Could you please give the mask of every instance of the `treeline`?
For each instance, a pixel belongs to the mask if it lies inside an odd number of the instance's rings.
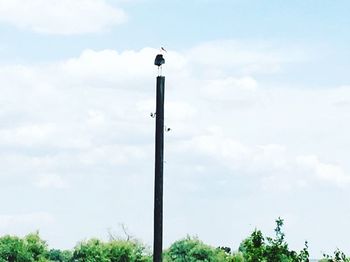
[[[112,237],[109,241],[103,241],[96,239],[92,239],[80,242],[73,250],[69,250],[49,249],[47,243],[39,237],[38,232],[27,235],[22,238],[7,235],[0,238],[0,262],[32,262],[36,261],[43,262],[146,262],[152,262],[152,257],[150,249],[134,238],[120,239]],[[251,235],[242,241],[237,251],[233,252],[230,247],[213,247],[204,243],[195,237],[187,237],[181,240],[175,242],[163,253],[163,261],[168,262],[193,262],[197,261],[216,262],[305,262],[309,261],[309,255],[307,242],[305,242],[305,247],[299,251],[290,250],[285,239],[285,235],[282,230],[283,220],[279,218],[276,220],[275,237],[267,237],[259,230],[254,230]],[[323,262],[330,262],[334,261],[345,262],[350,261],[341,250],[336,250],[333,255],[324,255]]]

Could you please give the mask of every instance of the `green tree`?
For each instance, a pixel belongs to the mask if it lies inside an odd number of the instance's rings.
[[[115,241],[110,241],[107,245],[109,252],[109,257],[111,262],[145,262],[150,261],[152,260],[150,254],[146,250],[146,249],[142,244],[135,240],[128,240],[130,241],[122,240],[113,240]]]
[[[273,238],[267,237],[268,244],[266,245],[265,252],[265,256],[267,261],[285,262],[294,261],[298,261],[297,257],[297,253],[294,251],[289,251],[288,246],[288,245],[285,240],[285,235],[282,230],[283,223],[284,223],[283,219],[279,218],[276,220],[275,237],[276,238]]]
[[[325,254],[323,256],[325,257],[319,262],[350,262],[350,258],[346,257],[345,253],[337,249],[338,250],[334,251],[334,255],[333,256]]]
[[[58,249],[51,249],[48,253],[48,257],[49,261],[60,262],[67,262],[71,261],[73,255],[71,251],[67,250],[62,251]]]
[[[91,239],[89,240],[81,243],[75,247],[73,254],[73,260],[77,262],[81,261],[82,262],[109,262],[108,251],[108,250],[105,244],[101,241],[97,239]]]
[[[214,261],[219,262],[238,262],[242,261],[240,256],[231,255],[230,253],[221,248],[215,248],[205,244],[197,238],[187,237],[187,238],[177,241],[171,245],[169,249],[164,253],[164,261],[169,262],[186,262],[205,261],[210,262]]]
[[[34,261],[30,253],[27,249],[26,246],[25,242],[21,239],[15,236],[11,236],[7,235],[0,238],[0,261],[3,262],[29,262]]]
[[[37,232],[29,234],[28,235],[24,237],[24,242],[27,250],[30,254],[34,262],[35,261],[47,261],[48,251],[48,247],[46,242],[40,238],[38,230]]]
[[[258,262],[265,261],[265,257],[266,249],[265,239],[261,231],[256,229],[255,229],[251,235],[240,244],[239,251],[242,252],[245,261],[252,262]]]
[[[104,242],[97,239],[92,239],[81,243],[75,247],[73,254],[72,260],[77,262],[81,261],[82,262],[150,262],[151,258],[150,254],[142,244],[135,240],[113,240],[108,242]]]
[[[282,230],[283,223],[283,219],[279,218],[276,221],[275,236],[274,238],[268,237],[264,237],[261,231],[256,229],[254,231],[250,236],[241,243],[239,249],[243,254],[245,261],[250,262],[309,262],[309,255],[307,242],[305,242],[305,246],[303,250],[298,253],[292,250],[289,250],[287,242],[285,240],[285,235]]]
[[[177,241],[171,245],[169,249],[164,254],[165,261],[183,262],[202,261],[213,261],[214,252],[213,248],[206,245],[202,242],[196,238],[187,237],[187,238]]]

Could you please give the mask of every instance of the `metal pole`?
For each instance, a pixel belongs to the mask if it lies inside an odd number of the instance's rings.
[[[164,94],[165,76],[157,76],[156,93],[156,117],[155,150],[155,179],[154,212],[154,234],[153,257],[153,262],[162,262],[162,253],[163,231],[163,162],[164,140]]]

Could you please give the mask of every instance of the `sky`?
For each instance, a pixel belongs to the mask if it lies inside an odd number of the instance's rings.
[[[167,49],[163,71],[166,78],[165,124],[172,130],[165,133],[164,196],[164,248],[187,235],[197,236],[212,246],[229,246],[236,251],[241,241],[256,228],[271,236],[278,216],[284,219],[286,239],[292,249],[301,250],[307,239],[312,257],[322,257],[323,252],[332,253],[337,247],[350,254],[348,245],[350,209],[348,202],[350,190],[350,165],[348,158],[350,151],[350,122],[349,29],[349,1],[311,0],[280,1],[274,0],[172,0],[0,0],[0,234],[16,234],[22,236],[37,229],[52,248],[73,248],[77,242],[93,237],[107,239],[109,233],[123,236],[122,223],[126,226],[128,233],[138,238],[151,247],[153,235],[154,128],[156,123],[149,113],[155,112],[155,79],[158,71],[153,62],[161,46]]]

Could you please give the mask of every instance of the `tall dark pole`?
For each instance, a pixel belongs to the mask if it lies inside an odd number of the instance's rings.
[[[163,161],[164,139],[164,106],[165,76],[158,76],[156,86],[156,114],[155,153],[155,184],[154,207],[154,234],[153,257],[153,262],[162,262],[162,253],[163,231]]]

